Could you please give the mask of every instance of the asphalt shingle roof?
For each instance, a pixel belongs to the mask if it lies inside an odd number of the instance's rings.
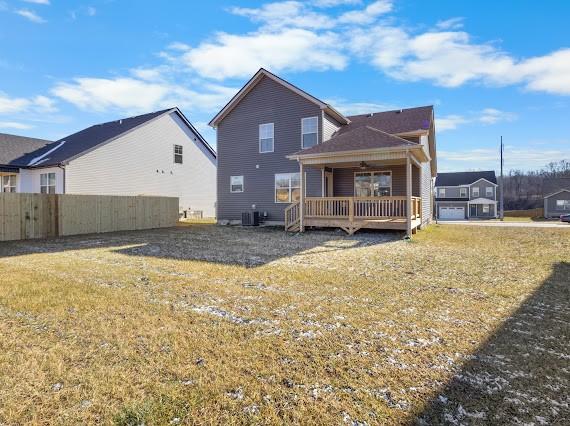
[[[436,178],[435,185],[436,187],[443,186],[451,186],[468,185],[473,183],[480,179],[485,179],[495,184],[497,184],[496,176],[494,171],[470,171],[468,172],[440,173],[439,172]]]
[[[545,179],[543,183],[543,194],[545,197],[565,189],[570,191],[570,177],[565,177],[563,178],[555,178]]]
[[[352,122],[347,125],[342,127],[338,132],[339,135],[353,130],[358,127],[369,126],[391,134],[405,133],[420,130],[429,130],[433,117],[433,106],[423,106],[421,107],[409,108],[405,109],[350,116],[346,117]]]
[[[16,166],[19,165],[17,160],[28,153],[35,151],[43,147],[52,142],[47,140],[26,137],[8,134],[0,133],[0,165],[12,165]]]
[[[406,140],[369,126],[355,127],[352,131],[340,134],[323,143],[319,144],[307,149],[301,150],[293,155],[304,155],[326,153],[352,151],[380,148],[406,146],[417,146],[417,144]]]

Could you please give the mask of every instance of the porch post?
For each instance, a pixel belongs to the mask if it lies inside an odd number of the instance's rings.
[[[304,214],[305,192],[305,188],[304,169],[303,164],[300,160],[299,162],[300,172],[300,203],[299,207],[300,217],[300,232],[304,232]]]
[[[408,237],[411,237],[412,233],[412,225],[411,221],[412,211],[412,165],[409,152],[408,151],[406,159],[406,192],[407,200],[406,215],[407,225],[406,232]]]
[[[321,168],[321,197],[325,197],[325,167]]]

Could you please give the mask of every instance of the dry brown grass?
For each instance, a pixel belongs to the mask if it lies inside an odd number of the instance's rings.
[[[522,420],[555,422],[568,415],[569,339],[570,229],[527,229],[432,226],[407,243],[397,234],[358,234],[350,238],[334,232],[309,232],[304,235],[286,235],[280,230],[227,228],[210,225],[185,225],[172,229],[80,237],[44,241],[0,244],[0,424],[78,424],[82,423],[155,424],[359,424],[463,422]]]

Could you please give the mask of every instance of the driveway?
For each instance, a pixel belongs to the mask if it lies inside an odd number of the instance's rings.
[[[486,221],[488,220],[473,221],[461,220],[463,221],[447,220],[438,220],[438,224],[451,225],[483,226],[488,227],[509,227],[532,228],[563,228],[570,229],[570,224],[558,222],[514,222]]]

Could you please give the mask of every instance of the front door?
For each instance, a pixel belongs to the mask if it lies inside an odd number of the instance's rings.
[[[477,205],[473,205],[475,204],[471,205],[470,206],[470,217],[476,217],[478,216],[477,211]]]
[[[324,196],[327,197],[333,197],[333,172],[325,172],[324,175]]]

